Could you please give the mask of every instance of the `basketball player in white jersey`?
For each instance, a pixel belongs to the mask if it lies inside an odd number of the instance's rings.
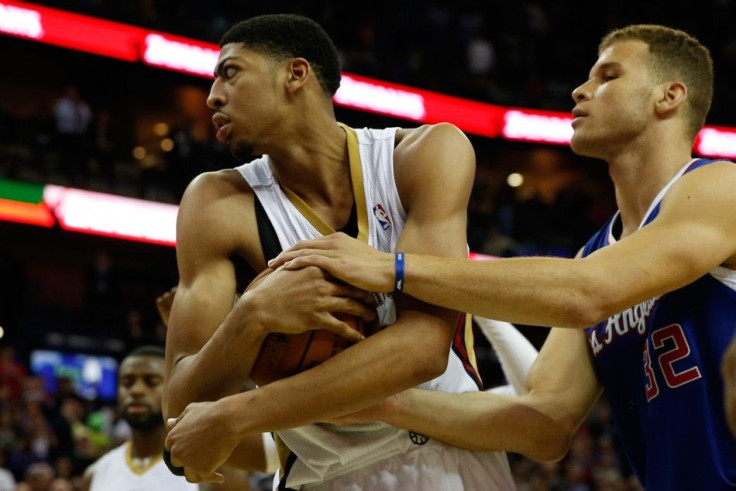
[[[357,341],[361,336],[332,314],[342,312],[373,320],[370,294],[334,281],[315,268],[291,272],[278,270],[232,305],[236,284],[234,258],[244,258],[254,274],[266,268],[266,261],[299,240],[343,230],[376,248],[466,258],[466,208],[474,177],[474,154],[468,139],[454,126],[443,124],[412,129],[353,130],[336,123],[331,97],[339,86],[340,73],[335,46],[320,27],[304,17],[286,15],[256,17],[234,27],[223,38],[208,105],[215,111],[213,118],[219,140],[227,143],[236,156],[264,155],[245,166],[201,175],[189,185],[180,205],[177,227],[177,256],[180,280],[172,309],[167,344],[164,414],[173,421],[166,445],[173,465],[181,467],[192,482],[221,479],[214,471],[236,452],[245,435],[274,430],[285,444],[277,486],[290,488],[417,489],[507,489],[513,486],[505,454],[459,450],[420,435],[380,424],[344,429],[318,423],[350,413],[404,389],[417,386],[449,392],[479,390],[462,314],[403,298],[395,306],[389,294],[378,309],[383,329],[313,369],[250,391],[240,392],[265,336],[272,331],[291,333],[308,327],[328,329]]]
[[[203,487],[187,482],[185,478],[173,475],[162,461],[162,449],[166,431],[161,411],[161,396],[163,383],[164,349],[154,346],[142,346],[133,350],[121,363],[119,378],[118,401],[122,416],[131,428],[131,439],[101,457],[85,471],[82,484],[85,491],[150,491],[163,490],[170,491],[241,490],[248,489],[248,474],[238,470],[227,470],[228,486],[218,485]],[[251,467],[258,467],[260,459],[255,458]]]

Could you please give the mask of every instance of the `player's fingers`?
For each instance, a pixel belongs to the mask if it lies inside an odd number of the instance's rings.
[[[299,269],[311,264],[319,257],[332,253],[329,251],[324,251],[311,248],[283,252],[278,256],[270,261],[268,264],[270,268],[278,268],[279,266],[289,264],[288,269]],[[296,263],[300,267],[294,267],[294,261],[297,259],[302,259]]]
[[[372,293],[340,281],[335,283],[334,284],[334,288],[332,295],[343,297],[348,297],[353,298],[369,306],[369,308],[375,308],[377,304],[375,296]]]
[[[174,428],[177,423],[177,418],[168,418],[166,422],[167,428],[170,430]]]
[[[185,475],[188,481],[192,483],[224,483],[224,476],[217,472],[206,474],[193,471],[185,470]]]
[[[183,464],[181,461],[172,451],[170,455],[171,455],[171,464],[175,467],[183,468]]]
[[[356,342],[365,339],[365,336],[359,331],[349,324],[335,317],[331,316],[331,319],[325,323],[324,328],[348,340]]]
[[[287,261],[304,253],[304,250],[324,250],[329,248],[330,244],[330,235],[313,239],[299,241],[268,262],[268,267],[275,268],[283,264]]]
[[[360,318],[367,322],[371,322],[375,320],[376,316],[376,312],[374,307],[363,302],[347,297],[339,297],[335,299],[334,308],[330,309],[333,312],[338,312],[355,316]]]
[[[311,266],[315,266],[335,277],[342,279],[340,263],[337,259],[323,255],[317,254],[308,254],[290,260],[285,263],[284,264],[283,268],[287,270],[294,270],[306,268]]]

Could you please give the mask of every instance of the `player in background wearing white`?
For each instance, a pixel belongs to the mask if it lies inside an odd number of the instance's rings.
[[[161,408],[161,397],[163,381],[164,350],[156,346],[142,346],[131,351],[121,362],[119,376],[118,403],[123,417],[131,428],[131,439],[101,457],[85,471],[81,487],[85,491],[129,491],[133,490],[154,491],[158,490],[173,491],[241,491],[249,489],[247,472],[234,469],[222,469],[228,478],[228,483],[199,485],[187,482],[185,478],[173,475],[162,461],[162,449],[166,434]],[[261,468],[263,458],[256,455],[249,467]]]

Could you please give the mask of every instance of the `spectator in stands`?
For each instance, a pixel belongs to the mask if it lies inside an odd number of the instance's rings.
[[[88,129],[92,119],[92,112],[89,105],[80,96],[77,87],[71,85],[66,88],[64,93],[56,102],[53,109],[60,156],[60,164],[63,172],[71,173],[72,179],[75,184],[79,184],[85,182],[87,175],[87,169],[89,153]]]

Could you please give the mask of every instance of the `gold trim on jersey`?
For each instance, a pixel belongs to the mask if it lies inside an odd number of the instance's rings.
[[[143,466],[136,464],[132,456],[132,444],[129,440],[126,444],[127,447],[125,453],[127,467],[135,474],[138,475],[142,475],[156,465],[163,457],[161,452],[151,457],[149,461]]]
[[[278,457],[279,461],[280,473],[280,479],[282,480],[287,477],[283,475],[286,468],[287,461],[292,452],[277,433],[272,433],[274,439]]]
[[[367,243],[369,234],[368,223],[363,177],[362,164],[360,156],[358,139],[355,131],[342,123],[337,124],[346,132],[350,173],[358,224],[358,240]],[[331,227],[295,193],[283,185],[282,190],[290,201],[311,225],[323,235],[328,235],[336,231]]]
[[[472,314],[466,314],[465,324],[464,328],[465,330],[464,334],[466,347],[468,355],[468,360],[474,369],[479,379],[480,379],[480,373],[478,369],[477,361],[474,346],[474,335],[472,321]]]

